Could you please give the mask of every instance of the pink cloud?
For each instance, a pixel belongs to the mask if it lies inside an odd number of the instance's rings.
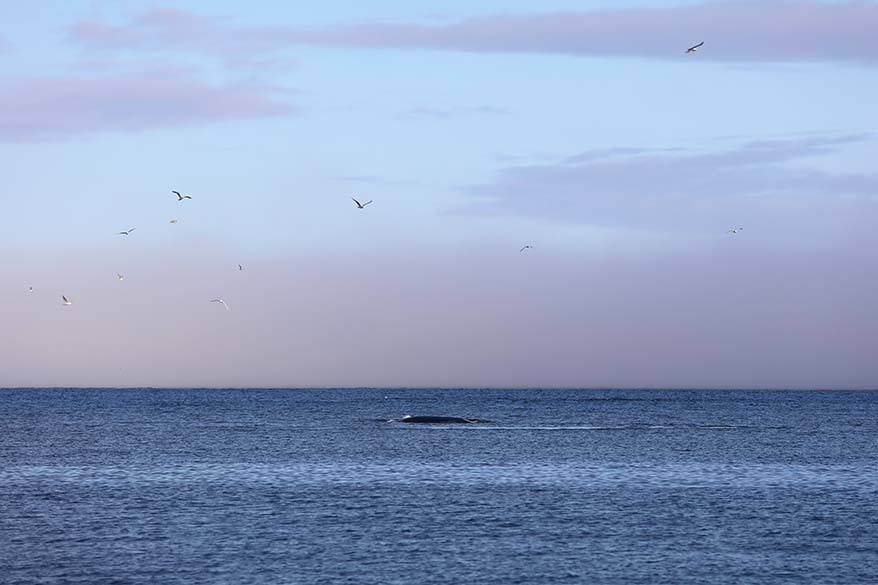
[[[250,85],[204,83],[188,73],[175,72],[153,73],[115,77],[72,77],[5,80],[0,87],[0,101],[5,107],[0,110],[0,141],[15,142],[50,140],[105,131],[137,131],[150,129],[189,126],[213,122],[256,117],[281,115],[292,111],[292,106],[275,100],[269,88]]]
[[[143,46],[151,43],[168,42],[188,44],[193,35],[203,36],[215,30],[210,21],[187,12],[169,8],[149,10],[124,25],[109,25],[92,21],[83,21],[73,26],[69,32],[72,39],[80,43],[97,47],[128,47]]]
[[[267,66],[272,68],[289,67],[292,60],[267,55],[272,52],[283,48],[290,44],[278,36],[275,30],[264,28],[226,28],[215,20],[172,8],[158,8],[146,12],[121,25],[112,25],[91,21],[82,21],[69,29],[69,39],[86,48],[103,50],[112,49],[145,50],[159,52],[167,50],[206,55],[219,58],[228,66],[239,67]]]
[[[214,53],[225,58],[265,54],[295,45],[377,48],[426,49],[477,52],[510,52],[652,58],[681,58],[688,44],[704,40],[707,45],[695,58],[702,60],[788,62],[805,61],[846,61],[873,64],[878,62],[878,3],[855,1],[830,4],[813,0],[780,0],[770,3],[735,0],[662,9],[646,9],[488,16],[447,24],[369,24],[308,29],[281,26],[245,28],[222,27],[218,22],[173,9],[154,10],[119,27],[80,22],[70,33],[75,42],[97,47],[160,48],[170,42],[175,48]]]

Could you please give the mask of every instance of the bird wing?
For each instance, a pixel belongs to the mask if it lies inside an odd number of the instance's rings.
[[[134,231],[135,231],[136,228],[130,228],[127,233],[129,233],[129,234]]]
[[[350,198],[355,202],[358,207],[362,207],[362,205],[358,200],[353,197]]]
[[[370,200],[364,204],[363,203],[363,207],[364,207],[374,202],[372,201],[374,200]]]
[[[171,192],[176,195],[180,196],[180,193],[177,191],[172,190]]]
[[[528,246],[525,246],[521,248],[520,251],[521,252],[523,252],[526,248],[527,250]]]
[[[62,295],[62,300],[66,303],[70,302],[69,301],[66,296]]]

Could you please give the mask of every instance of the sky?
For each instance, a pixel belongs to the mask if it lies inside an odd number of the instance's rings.
[[[58,0],[5,6],[0,42],[0,156],[4,175],[0,221],[0,386],[229,387],[373,387],[878,388],[878,170],[878,1],[450,0],[430,5],[400,0],[292,2]],[[375,202],[359,211],[350,198]],[[178,203],[171,189],[193,197]],[[209,300],[223,297],[231,311]]]

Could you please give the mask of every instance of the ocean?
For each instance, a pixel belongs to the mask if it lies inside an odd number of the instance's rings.
[[[157,390],[0,390],[0,583],[7,584],[556,584],[878,584],[878,392],[586,390],[435,390],[413,389],[268,390]],[[406,415],[447,415],[491,420],[479,425],[411,425],[386,421]]]

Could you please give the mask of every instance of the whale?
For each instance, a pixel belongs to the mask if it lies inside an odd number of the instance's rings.
[[[468,418],[445,416],[415,416],[407,415],[399,419],[394,419],[387,422],[397,422],[411,424],[470,424],[489,423],[493,421],[472,418]]]

